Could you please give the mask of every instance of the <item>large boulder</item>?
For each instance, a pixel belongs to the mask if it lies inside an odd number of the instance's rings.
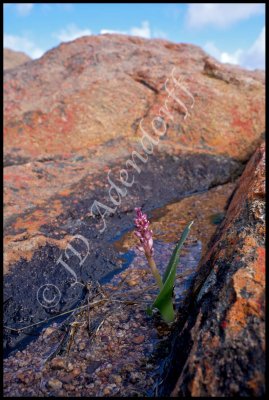
[[[90,148],[113,139],[125,138],[133,141],[140,137],[139,120],[144,117],[144,126],[153,131],[151,125],[152,119],[158,116],[165,120],[167,124],[164,140],[179,149],[226,155],[242,160],[247,160],[261,140],[264,130],[264,73],[260,71],[247,71],[240,68],[220,64],[211,58],[199,47],[188,44],[174,44],[164,40],[151,40],[121,35],[100,35],[80,38],[71,42],[62,44],[44,54],[40,59],[6,72],[4,79],[5,121],[5,155],[9,164],[25,160],[59,156],[67,157],[71,154],[87,154]]]

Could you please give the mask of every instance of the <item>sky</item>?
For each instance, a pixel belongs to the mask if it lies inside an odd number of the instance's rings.
[[[4,3],[4,47],[24,52],[33,58],[39,58],[47,51],[63,42],[71,41],[81,36],[109,33],[119,33],[138,36],[146,38],[162,38],[177,43],[192,43],[201,47],[211,55],[220,61],[240,65],[248,69],[265,69],[265,3],[203,3],[199,4],[189,3],[122,3],[103,4],[95,3]]]

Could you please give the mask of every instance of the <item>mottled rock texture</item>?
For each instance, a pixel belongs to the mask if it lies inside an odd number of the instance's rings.
[[[27,55],[25,53],[16,51],[6,48],[4,48],[4,70],[11,69],[20,65],[26,62],[31,60],[31,58]]]
[[[6,71],[4,77],[4,175],[5,233],[6,257],[17,260],[21,249],[26,247],[26,260],[30,259],[33,251],[47,240],[40,232],[41,225],[53,223],[68,208],[107,181],[105,175],[111,163],[120,165],[135,150],[141,151],[140,140],[143,134],[138,122],[143,117],[143,128],[153,137],[152,120],[158,129],[167,128],[158,145],[158,158],[164,154],[176,155],[182,160],[192,157],[190,172],[194,179],[186,176],[186,167],[179,166],[173,173],[183,179],[186,191],[191,192],[227,182],[234,173],[233,160],[246,161],[260,142],[264,131],[264,74],[260,71],[246,71],[239,68],[219,64],[197,46],[186,44],[174,44],[164,40],[149,40],[121,35],[101,35],[85,37],[61,45],[47,52],[39,59]],[[171,191],[177,186],[169,182],[174,167],[170,166],[157,171],[148,186],[151,190],[159,174],[166,174]],[[59,243],[57,247],[62,248],[66,243]],[[217,179],[212,172],[216,171]]]
[[[133,139],[140,135],[138,127],[139,119],[145,117],[144,127],[151,126],[152,119],[160,114],[166,121],[169,126],[166,135],[178,148],[227,155],[243,160],[247,159],[255,149],[264,130],[264,75],[260,72],[252,72],[210,61],[204,51],[197,46],[186,44],[175,44],[162,40],[150,40],[120,35],[100,35],[80,38],[72,42],[62,44],[46,53],[39,59],[6,73],[4,80],[5,112],[5,156],[36,159],[42,156],[67,156],[74,152],[86,153],[94,146],[112,139],[126,138]],[[180,79],[187,92],[180,86]],[[188,118],[182,118],[189,112]]]
[[[196,294],[195,305],[185,325],[178,338],[178,349],[182,348],[182,343],[187,349],[186,362],[182,353],[176,353],[177,358],[182,357],[181,363],[185,362],[172,396],[212,397],[221,396],[262,396],[265,392],[265,233],[265,152],[263,144],[253,155],[240,179],[237,189],[228,208],[227,215],[221,226],[209,251],[202,262],[200,272],[194,288]]]

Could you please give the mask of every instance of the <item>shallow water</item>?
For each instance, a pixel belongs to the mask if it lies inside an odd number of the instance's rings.
[[[190,221],[194,221],[187,242],[201,242],[201,257],[207,250],[208,244],[218,225],[222,220],[225,214],[225,209],[228,199],[231,195],[235,186],[233,182],[228,184],[217,187],[203,193],[198,193],[181,199],[154,210],[148,214],[153,232],[154,246],[159,249],[159,242],[170,244],[173,246],[179,239],[185,227]],[[138,242],[132,230],[128,231],[124,230],[115,237],[114,244],[116,248],[122,254],[126,254],[134,248]],[[159,254],[155,261],[158,265],[158,260],[161,256],[162,251],[158,250]],[[163,245],[162,248],[165,253],[166,246]],[[161,262],[158,267],[162,268]]]
[[[201,258],[202,250],[202,242],[192,238],[186,241],[182,249],[179,264],[177,268],[177,274],[178,278],[175,287],[174,293],[177,306],[180,307],[183,303],[197,270],[197,267]],[[163,274],[169,261],[175,246],[175,243],[168,243],[161,240],[154,240],[154,258],[159,271]],[[150,271],[144,254],[135,248],[137,247],[133,247],[126,253],[119,253],[123,256],[132,253],[133,255],[131,262],[130,260],[129,268],[144,269],[149,272],[148,283],[150,285],[154,283],[154,281],[150,274]]]

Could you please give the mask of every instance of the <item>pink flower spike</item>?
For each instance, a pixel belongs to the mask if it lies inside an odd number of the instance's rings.
[[[163,284],[161,276],[156,266],[153,256],[154,251],[153,248],[153,243],[152,230],[148,228],[150,224],[146,214],[143,214],[141,208],[135,208],[136,213],[136,217],[134,221],[136,227],[135,234],[139,239],[140,243],[137,247],[138,250],[143,251],[147,259],[149,266],[154,277],[160,289],[163,287]]]
[[[153,245],[152,230],[149,229],[149,222],[146,214],[143,214],[141,208],[135,208],[136,213],[136,217],[134,221],[136,228],[135,235],[139,238],[141,246],[138,247],[143,248],[145,255],[149,257],[153,255]]]

